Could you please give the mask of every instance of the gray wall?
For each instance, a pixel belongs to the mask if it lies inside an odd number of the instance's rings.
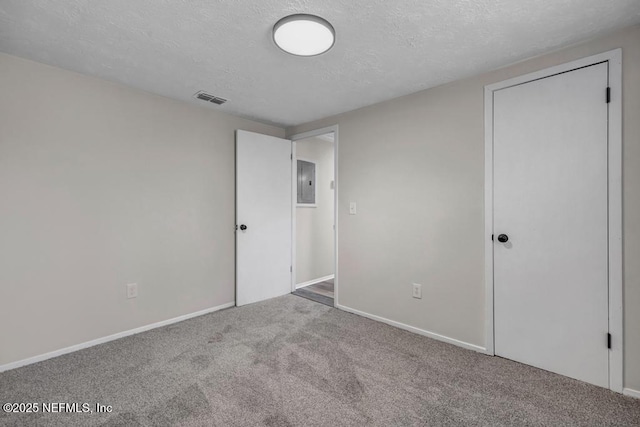
[[[640,173],[640,27],[636,26],[611,35],[502,69],[319,121],[288,129],[288,135],[335,124],[339,124],[339,302],[343,305],[480,346],[485,343],[483,226],[484,157],[483,86],[488,84],[619,47],[623,47],[623,132],[625,345],[625,386],[640,391],[640,265]],[[411,282],[423,284],[423,300],[411,299]],[[358,213],[355,217],[348,214],[349,200],[358,202]]]
[[[334,216],[334,191],[331,187],[331,183],[334,179],[334,146],[332,142],[315,137],[296,141],[296,156],[301,159],[311,161],[316,164],[316,207],[296,207],[296,284],[302,283],[334,274],[334,232],[333,228]]]
[[[284,130],[212,111],[0,53],[0,271],[0,365],[130,329],[234,301],[234,131],[238,128],[283,137]],[[139,283],[139,298],[126,300],[125,283]]]

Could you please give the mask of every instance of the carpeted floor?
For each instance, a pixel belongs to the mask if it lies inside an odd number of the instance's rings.
[[[447,426],[451,425],[482,426],[607,426],[640,426],[640,401],[577,381],[496,357],[490,357],[407,332],[301,298],[289,295],[253,305],[226,310],[129,337],[29,366],[0,374],[0,402],[97,402],[114,406],[111,414],[9,414],[0,412],[0,425],[117,426],[157,425],[212,426],[365,426]]]

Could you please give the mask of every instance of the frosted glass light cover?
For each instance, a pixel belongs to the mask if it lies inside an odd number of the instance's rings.
[[[273,38],[276,45],[286,52],[294,55],[303,56],[313,56],[321,54],[327,51],[333,46],[335,39],[335,32],[332,26],[325,20],[319,17],[312,15],[299,14],[285,17],[276,23],[273,30]]]

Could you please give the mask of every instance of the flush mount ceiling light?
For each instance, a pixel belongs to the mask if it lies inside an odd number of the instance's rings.
[[[273,32],[273,37],[274,41],[279,48],[288,53],[299,56],[312,56],[319,55],[329,50],[333,45],[335,41],[335,32],[333,26],[324,19],[314,15],[302,14],[295,14],[283,18],[274,25]]]

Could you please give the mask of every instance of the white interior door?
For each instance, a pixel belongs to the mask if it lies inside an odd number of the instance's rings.
[[[236,136],[236,305],[240,306],[290,293],[292,256],[292,188],[291,165],[292,145],[290,140],[238,130]]]
[[[608,66],[606,62],[503,89],[494,92],[494,318],[495,354],[608,388],[608,291],[607,116],[606,89],[608,85]],[[498,242],[498,235],[508,235],[508,242]]]

